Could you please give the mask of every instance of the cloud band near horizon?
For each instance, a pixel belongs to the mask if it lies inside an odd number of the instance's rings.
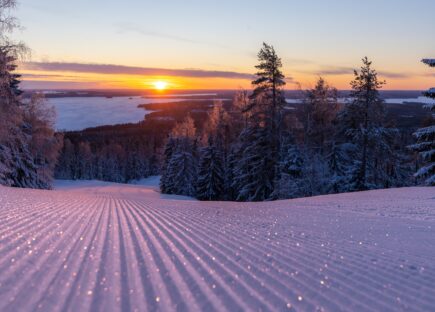
[[[157,68],[139,67],[108,64],[97,64],[77,63],[55,62],[27,62],[23,64],[22,68],[26,70],[40,71],[61,72],[91,73],[96,74],[119,75],[117,74],[144,76],[168,76],[198,78],[214,78],[237,79],[253,79],[254,75],[246,73],[242,73],[229,71],[219,71],[195,69],[175,69]]]

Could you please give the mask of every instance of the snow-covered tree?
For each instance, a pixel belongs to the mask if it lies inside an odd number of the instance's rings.
[[[36,165],[29,147],[29,143],[31,140],[31,126],[24,122],[24,113],[20,97],[17,91],[17,80],[18,76],[13,72],[16,68],[15,63],[16,59],[13,48],[7,47],[0,47],[0,132],[0,163],[2,163],[0,176],[1,178],[0,184],[17,187],[49,188],[49,184],[39,178]]]
[[[419,178],[425,179],[426,184],[430,185],[435,186],[435,124],[432,124],[426,127],[420,129],[416,132],[414,134],[417,140],[416,144],[411,146],[412,149],[418,152],[423,160],[424,165],[415,175]],[[425,96],[434,99],[434,103],[426,105],[427,108],[435,114],[435,88],[431,88],[429,91],[425,92]],[[435,59],[424,59],[423,62],[431,67],[435,67]]]
[[[220,146],[213,141],[213,137],[210,137],[207,146],[201,149],[198,170],[198,176],[196,186],[196,197],[201,200],[220,200],[224,198],[225,184],[225,179],[224,175],[225,171],[224,162],[224,158]]]
[[[177,150],[172,156],[167,169],[167,176],[171,178],[167,180],[166,189],[166,193],[171,194],[191,196],[196,196],[196,190],[195,188],[197,176],[196,167],[196,161],[190,151]]]
[[[177,148],[176,143],[176,139],[175,139],[171,136],[170,136],[165,146],[163,157],[163,160],[160,172],[161,174],[160,185],[160,189],[162,193],[166,193],[169,191],[168,188],[169,183],[172,178],[168,175],[168,167],[172,157]]]
[[[54,108],[48,105],[43,95],[37,93],[32,95],[29,103],[25,104],[23,108],[24,113],[23,122],[28,126],[29,142],[29,148],[35,163],[37,169],[37,173],[41,181],[44,181],[47,186],[51,184],[54,175],[54,171],[63,142],[63,136],[59,134],[57,136],[54,129],[55,113]]]
[[[269,131],[264,127],[250,127],[240,134],[243,138],[241,151],[239,153],[240,157],[237,161],[234,171],[234,179],[232,185],[237,194],[235,198],[239,201],[263,201],[269,199],[274,191],[275,173],[277,169],[278,156],[271,154],[271,146],[269,136]]]
[[[195,188],[197,176],[197,131],[193,119],[189,115],[183,122],[179,123],[175,126],[165,149],[165,156],[160,186],[162,193],[182,195],[195,196]]]
[[[100,174],[99,179],[104,181],[108,181],[120,183],[124,183],[127,182],[125,178],[125,164],[124,159],[126,159],[125,151],[122,146],[116,143],[111,143],[103,148],[101,152],[102,156],[97,163],[97,169]]]
[[[349,182],[352,176],[352,170],[357,153],[357,149],[355,145],[351,143],[339,143],[334,141],[331,145],[331,151],[327,154],[326,158],[328,163],[330,175],[328,180],[327,187],[327,193],[338,193],[345,192],[351,190],[349,187]]]
[[[22,44],[13,43],[7,35],[18,27],[18,22],[10,13],[16,4],[16,0],[0,0],[0,164],[0,184],[17,187],[50,188],[54,168],[60,146],[60,139],[55,138],[52,122],[53,118],[50,109],[45,106],[42,98],[37,96],[33,97],[30,103],[24,103],[21,97],[22,93],[19,87],[20,77],[15,71],[17,67],[16,63],[18,59],[26,50]]]
[[[339,109],[338,98],[338,90],[329,86],[323,78],[319,78],[314,88],[305,92],[303,116],[304,132],[304,145],[313,152],[318,152],[322,154],[328,151],[326,144],[332,137],[334,133],[333,121],[335,120]]]
[[[377,72],[371,68],[372,63],[365,57],[360,72],[356,71],[354,79],[351,83],[352,89],[351,96],[351,102],[345,105],[344,110],[340,113],[339,120],[340,133],[354,145],[357,152],[356,157],[350,170],[349,190],[363,190],[375,188],[384,187],[384,182],[381,177],[386,175],[385,171],[386,169],[385,163],[387,155],[391,155],[394,151],[391,145],[391,138],[397,133],[397,129],[386,127],[385,122],[385,105],[379,94],[379,90],[386,83],[378,80]]]
[[[306,168],[307,164],[304,156],[298,148],[293,144],[289,144],[287,147],[283,148],[283,155],[280,164],[280,176],[276,184],[274,192],[274,199],[284,199],[310,196],[309,186]]]

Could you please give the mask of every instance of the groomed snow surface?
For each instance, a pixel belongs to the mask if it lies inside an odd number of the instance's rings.
[[[94,182],[64,183],[55,191],[46,191],[0,188],[0,311],[185,311],[283,311],[287,310],[308,311],[435,311],[435,188],[412,188],[385,190],[265,203],[207,203],[175,197],[163,197],[150,185],[122,185]]]

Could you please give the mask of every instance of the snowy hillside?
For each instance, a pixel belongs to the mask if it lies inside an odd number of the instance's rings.
[[[89,182],[84,184],[63,183],[57,191],[24,190],[0,187],[0,311],[105,311],[186,310],[221,311],[286,310],[311,311],[323,309],[330,311],[398,311],[403,310],[430,311],[435,309],[435,188],[412,188],[375,191],[267,203],[216,203],[164,198],[151,187]]]

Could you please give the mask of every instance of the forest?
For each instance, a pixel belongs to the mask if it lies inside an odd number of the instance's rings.
[[[313,89],[306,90],[301,115],[296,117],[285,113],[285,99],[284,94],[285,78],[281,71],[282,64],[273,47],[265,44],[258,55],[259,62],[252,92],[240,91],[236,96],[229,110],[216,103],[202,132],[198,133],[192,118],[188,117],[183,123],[178,123],[170,135],[165,148],[161,170],[161,189],[163,193],[188,195],[204,200],[262,201],[384,188],[401,187],[424,182],[434,185],[433,150],[433,117],[425,120],[424,129],[416,133],[419,144],[412,144],[407,133],[398,129],[393,121],[387,119],[385,103],[380,97],[379,92],[386,82],[379,79],[371,61],[364,57],[360,70],[355,71],[351,86],[350,100],[344,105],[338,104],[338,91],[320,77]],[[424,152],[418,160],[414,151]],[[423,167],[414,175],[416,167]]]

